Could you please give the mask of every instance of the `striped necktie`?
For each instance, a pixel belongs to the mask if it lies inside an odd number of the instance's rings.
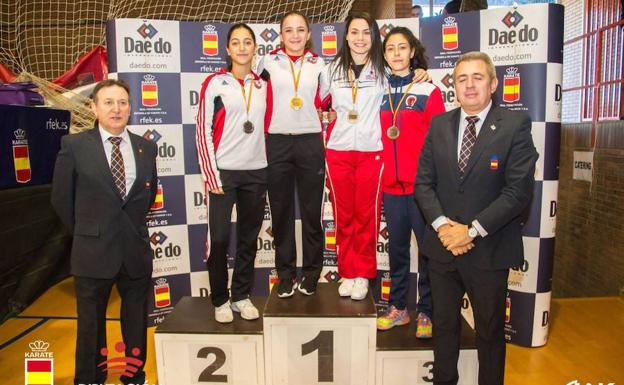
[[[466,119],[468,123],[463,135],[459,158],[458,165],[459,169],[460,177],[464,177],[464,172],[469,160],[471,153],[473,147],[476,142],[476,124],[479,120],[479,116],[467,116]]]

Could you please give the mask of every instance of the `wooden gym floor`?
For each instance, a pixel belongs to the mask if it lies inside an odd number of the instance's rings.
[[[624,385],[624,301],[617,297],[600,298],[554,299],[551,306],[549,343],[542,348],[523,348],[508,344],[505,385],[565,385],[575,380],[584,385],[588,383],[595,385],[613,383],[617,385]],[[0,385],[24,385],[24,353],[30,351],[28,344],[36,340],[44,340],[50,344],[49,349],[54,354],[54,380],[56,385],[71,385],[73,376],[76,324],[76,319],[73,280],[69,278],[49,290],[16,318],[10,319],[0,326]],[[107,327],[109,345],[122,339],[118,320],[120,301],[115,291],[109,303]],[[153,338],[153,328],[148,329],[148,359],[145,367],[149,384],[157,384],[157,379]],[[109,377],[106,383],[119,384],[118,378]]]

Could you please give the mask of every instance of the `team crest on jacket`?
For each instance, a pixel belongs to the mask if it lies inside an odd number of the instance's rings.
[[[307,59],[307,60],[309,63],[316,64],[318,60],[318,57],[310,57],[308,58]]]
[[[413,107],[417,100],[417,98],[415,95],[411,95],[406,98],[405,103],[408,107]]]
[[[260,89],[262,86],[262,81],[260,80],[255,80],[254,82],[254,86],[258,89]]]

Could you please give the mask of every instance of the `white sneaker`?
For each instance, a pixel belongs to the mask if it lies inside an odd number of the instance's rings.
[[[355,280],[351,293],[351,299],[356,300],[361,300],[365,298],[367,294],[368,290],[369,283],[368,279],[362,278],[355,278]]]
[[[229,299],[227,302],[215,308],[215,320],[220,323],[228,323],[233,321],[233,315],[230,302]]]
[[[259,319],[259,313],[257,309],[250,300],[249,298],[234,302],[231,305],[231,309],[236,312],[240,312],[243,319],[250,320]]]
[[[339,287],[338,291],[340,296],[342,297],[346,297],[351,296],[353,288],[355,281],[356,280],[352,279],[343,278],[342,282]]]

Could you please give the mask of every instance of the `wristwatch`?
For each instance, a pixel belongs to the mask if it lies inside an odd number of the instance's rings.
[[[468,236],[474,239],[475,238],[479,235],[478,230],[473,226],[471,226],[468,230]]]

